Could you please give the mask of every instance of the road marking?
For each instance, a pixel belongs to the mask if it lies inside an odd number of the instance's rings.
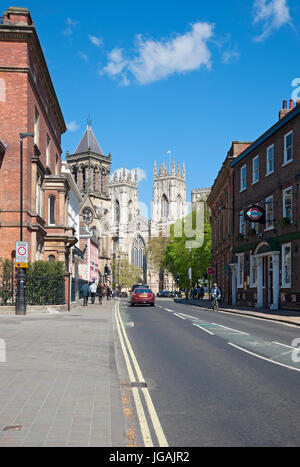
[[[174,317],[175,316],[183,320],[186,320],[186,318],[182,316],[178,315],[180,314],[174,313]]]
[[[174,313],[174,310],[170,310],[170,309],[163,308],[164,310],[169,312]]]
[[[244,335],[249,335],[249,333],[246,333],[232,328],[224,326],[224,325],[217,324],[215,323],[211,323],[213,324],[220,327],[236,332]]]
[[[137,387],[132,389],[132,390],[137,412],[137,415],[139,420],[142,436],[144,441],[145,447],[154,447],[143,407],[139,394]],[[124,341],[120,327],[118,318],[116,315],[116,320],[119,337],[127,369],[130,381],[130,382],[134,383],[136,381],[132,367],[129,358]],[[115,310],[116,314],[118,309],[118,304],[116,304]]]
[[[280,345],[286,347],[290,349],[295,350],[295,347],[294,347],[280,343],[279,343],[275,341],[272,342],[275,344]]]
[[[265,357],[259,355],[249,351],[243,348],[229,342],[228,344],[233,347],[239,350],[256,357],[269,362],[294,370],[299,372],[300,370],[294,367],[278,362]]]
[[[194,323],[193,325],[197,327],[210,334],[210,335],[214,335],[214,333],[213,333],[207,329],[206,329],[199,325]]]
[[[158,417],[155,409],[149,392],[147,388],[142,388],[141,390],[144,396],[146,404],[158,442],[160,447],[167,447],[169,446]],[[140,368],[125,330],[120,314],[119,309],[119,301],[116,308],[117,320],[119,320],[123,336],[133,364],[139,382],[143,382],[146,380],[143,376]],[[135,383],[135,380],[131,381]],[[144,423],[143,428],[145,429]],[[131,377],[135,377],[131,375]]]

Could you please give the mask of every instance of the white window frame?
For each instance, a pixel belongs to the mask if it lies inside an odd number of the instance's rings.
[[[265,202],[266,220],[266,226],[265,230],[270,230],[274,229],[274,199],[273,195],[267,198],[266,198]],[[268,207],[271,203],[272,205],[272,219],[268,219]]]
[[[50,195],[48,198],[48,225],[53,226],[57,225],[56,224],[56,197],[54,195]],[[54,223],[51,223],[51,199],[54,199]]]
[[[288,164],[293,161],[293,142],[294,144],[293,130],[292,130],[285,135],[284,136],[284,162],[283,166],[287,165]],[[292,136],[292,141],[291,146],[288,146],[287,148],[287,139],[291,134]],[[288,161],[287,157],[287,153],[289,148],[291,148],[291,157]]]
[[[267,148],[266,163],[266,176],[273,174],[275,169],[275,150],[274,143]],[[271,160],[271,158],[269,158],[269,151],[272,150],[273,152],[273,156]],[[269,163],[272,159],[272,165],[272,170],[269,170]]]
[[[283,190],[283,218],[285,218],[289,217],[292,224],[293,220],[293,188],[291,187],[289,187]],[[287,215],[286,202],[286,197],[289,193],[290,191],[291,203],[291,216]]]
[[[257,287],[257,258],[256,256],[250,255],[250,287],[253,288]],[[256,279],[254,282],[254,264],[256,263],[255,270],[256,268]]]
[[[246,233],[246,224],[245,217],[245,213],[242,209],[242,211],[240,211],[240,234],[244,235],[245,237]]]
[[[260,176],[260,167],[259,162],[260,158],[258,154],[253,160],[252,163],[252,185],[253,185],[259,182]],[[255,164],[258,160],[258,166],[259,167],[255,168]],[[257,178],[255,178],[255,177],[257,173]]]
[[[37,108],[35,106],[34,111],[34,144],[39,145],[39,122],[40,116]]]
[[[291,288],[292,284],[292,247],[291,243],[287,243],[282,245],[282,288]],[[285,253],[287,248],[290,248],[290,259],[289,272],[290,280],[288,283],[286,280],[286,253]]]
[[[241,167],[240,176],[240,192],[242,192],[246,190],[247,188],[247,166],[245,165]],[[245,175],[243,178],[243,170],[245,170]]]
[[[244,257],[244,253],[242,253],[237,255],[238,260],[237,275],[237,288],[244,288],[244,274],[245,264]],[[242,268],[241,270],[241,266],[242,264]]]
[[[49,167],[50,167],[50,162],[51,146],[51,139],[49,135],[47,133],[46,140],[46,166]]]

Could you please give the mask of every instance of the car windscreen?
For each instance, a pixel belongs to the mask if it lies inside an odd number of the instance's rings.
[[[135,290],[134,292],[139,294],[142,293],[151,293],[153,292],[149,289],[135,289]]]

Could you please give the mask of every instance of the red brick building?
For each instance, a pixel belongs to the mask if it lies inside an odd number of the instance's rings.
[[[230,167],[231,162],[244,150],[252,143],[245,142],[233,142],[224,162],[214,183],[207,201],[211,211],[212,243],[212,252],[211,263],[216,271],[216,276],[212,279],[217,282],[222,291],[223,302],[226,304],[232,304],[232,285],[230,277],[230,265],[233,260],[233,179],[234,169]]]
[[[231,162],[230,166],[233,171],[234,247],[234,260],[232,264],[232,288],[238,305],[254,306],[275,309],[279,308],[300,310],[300,158],[300,104],[294,105],[292,100],[288,106],[285,100],[278,121],[250,146]],[[252,223],[244,217],[252,206],[257,206],[265,216],[263,223]]]
[[[61,136],[66,130],[66,126],[31,15],[27,9],[10,7],[4,14],[4,20],[0,27],[0,173],[1,180],[0,189],[0,242],[1,258],[13,258],[15,253],[15,242],[20,238],[20,133],[34,133],[34,138],[24,139],[24,166],[23,170],[24,184],[23,222],[24,226],[24,241],[28,241],[30,246],[30,261],[40,260],[38,259],[67,261],[69,247],[76,242],[73,231],[67,227],[68,211],[68,198],[69,184],[67,178],[61,175]]]

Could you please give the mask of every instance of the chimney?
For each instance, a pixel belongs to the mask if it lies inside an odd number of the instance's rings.
[[[4,20],[5,24],[20,25],[24,25],[33,26],[33,22],[29,11],[27,8],[15,7],[9,7],[7,11],[7,12],[4,13]]]
[[[294,103],[292,99],[290,99],[289,103],[289,107],[288,109],[287,100],[285,100],[284,99],[282,108],[279,113],[279,120],[280,120],[286,116],[294,107]]]

